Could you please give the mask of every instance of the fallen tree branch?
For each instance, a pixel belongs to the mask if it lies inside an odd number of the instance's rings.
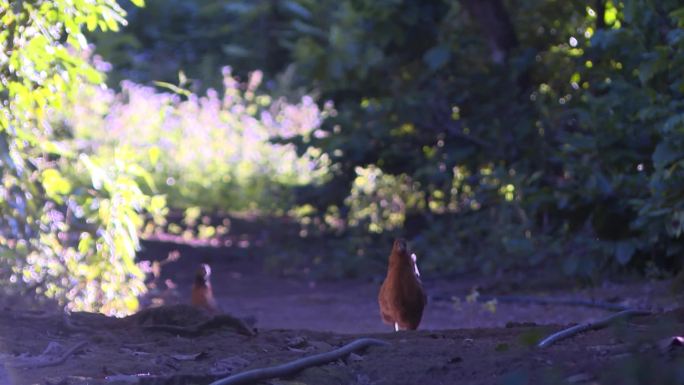
[[[271,378],[278,378],[292,375],[306,368],[321,365],[341,358],[357,350],[365,348],[369,346],[386,346],[390,343],[377,339],[369,338],[361,338],[339,348],[331,351],[301,358],[287,363],[271,367],[254,369],[246,371],[212,382],[210,385],[231,385],[251,383]]]
[[[73,354],[89,343],[87,341],[83,341],[76,344],[72,347],[66,351],[60,356],[54,359],[49,360],[45,360],[45,354],[27,359],[25,359],[25,362],[8,363],[7,366],[13,368],[39,368],[59,365],[63,363]]]
[[[188,336],[192,337],[201,335],[208,330],[217,329],[226,326],[228,326],[234,329],[239,333],[244,335],[251,336],[257,335],[256,334],[255,330],[250,327],[242,320],[227,314],[224,314],[215,316],[208,320],[199,324],[185,327],[172,325],[151,325],[141,326],[144,330],[168,332],[184,336]]]
[[[137,374],[124,375],[126,374],[113,375],[105,377],[105,382],[110,383],[134,385],[158,385],[181,384],[204,384],[217,378],[217,375],[181,373],[170,375],[151,375],[148,373],[141,373]],[[97,379],[93,378],[88,380],[96,381]]]
[[[502,303],[518,303],[529,304],[548,305],[571,306],[597,308],[614,311],[622,311],[630,309],[628,306],[601,301],[577,299],[524,296],[510,295],[496,296],[480,295],[477,300],[486,302],[492,300]]]
[[[611,315],[598,321],[581,324],[576,325],[553,334],[538,343],[537,348],[545,348],[561,340],[566,339],[583,332],[591,330],[598,330],[606,327],[618,320],[629,318],[636,316],[642,316],[651,314],[649,311],[629,309]]]
[[[494,300],[500,303],[514,303],[538,305],[564,306],[587,307],[596,308],[613,311],[623,311],[631,308],[624,305],[602,301],[589,300],[566,298],[540,297],[517,295],[503,295],[499,296],[489,295],[479,295],[476,300],[479,302],[488,302]],[[437,301],[451,301],[453,297],[445,295],[435,295],[430,298]]]

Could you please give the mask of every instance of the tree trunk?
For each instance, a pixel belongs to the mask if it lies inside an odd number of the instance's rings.
[[[518,46],[518,39],[509,16],[501,0],[460,0],[473,19],[477,22],[487,38],[492,54],[492,61],[499,64],[505,63],[508,59],[511,51]]]
[[[606,8],[605,4],[605,0],[596,0],[595,6],[596,18],[596,29],[598,30],[603,29],[606,27],[605,22],[605,12]]]

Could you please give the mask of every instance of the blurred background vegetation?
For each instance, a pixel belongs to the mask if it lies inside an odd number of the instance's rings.
[[[76,308],[123,314],[137,307],[136,297],[145,289],[135,255],[139,235],[159,229],[182,234],[183,230],[169,219],[180,212],[188,225],[200,217],[244,214],[297,219],[300,237],[324,240],[312,261],[340,274],[358,274],[365,262],[385,261],[389,237],[408,236],[426,270],[441,273],[471,272],[500,273],[510,269],[536,267],[590,280],[608,272],[637,272],[650,277],[669,277],[682,269],[684,217],[684,8],[679,1],[609,0],[551,2],[544,0],[156,0],[120,1],[0,1],[0,98],[0,243],[1,273],[13,289],[58,298]],[[191,236],[216,237],[231,231],[227,226],[203,224]]]

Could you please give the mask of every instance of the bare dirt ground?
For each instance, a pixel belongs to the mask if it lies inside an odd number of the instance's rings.
[[[264,367],[331,350],[360,337],[373,337],[389,342],[389,346],[372,347],[321,366],[309,368],[291,377],[266,380],[263,384],[507,384],[648,384],[672,384],[669,370],[657,366],[675,362],[682,356],[678,348],[662,341],[684,331],[684,319],[666,282],[606,283],[597,287],[580,289],[524,272],[499,278],[467,277],[423,279],[430,299],[419,331],[394,332],[380,321],[376,297],[383,276],[360,280],[317,281],[266,274],[256,255],[228,256],[222,251],[157,242],[148,243],[143,255],[161,261],[170,251],[178,250],[181,258],[164,266],[150,297],[144,303],[167,305],[147,310],[120,320],[87,313],[74,313],[69,317],[47,310],[30,310],[6,299],[0,317],[0,356],[5,364],[0,373],[0,384],[203,384],[248,369]],[[477,287],[482,294],[518,294],[600,301],[656,311],[653,315],[635,318],[614,327],[584,333],[542,350],[534,346],[541,338],[575,323],[598,319],[611,314],[609,310],[587,307],[499,302],[470,302],[465,299]],[[223,310],[237,317],[256,319],[257,333],[253,336],[241,334],[228,323],[200,329],[193,328],[211,317],[182,303],[187,302],[195,268],[200,261],[212,263],[214,292]],[[620,375],[630,369],[635,372],[627,382]],[[641,378],[638,369],[650,373]]]

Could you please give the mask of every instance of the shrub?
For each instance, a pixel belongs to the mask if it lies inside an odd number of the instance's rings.
[[[51,118],[64,111],[64,101],[72,99],[82,86],[101,83],[103,75],[82,58],[86,42],[81,30],[84,26],[91,30],[96,28],[116,30],[124,20],[124,13],[114,0],[101,0],[97,2],[31,1],[12,2],[1,0],[0,15],[3,27],[0,33],[0,172],[0,260],[5,289],[55,298],[72,310],[96,310],[111,314],[125,314],[137,309],[137,296],[144,291],[143,277],[134,260],[138,240],[137,229],[141,223],[140,213],[145,210],[160,210],[164,199],[149,197],[139,188],[136,179],[147,176],[122,153],[117,154],[113,162],[72,151],[63,140],[66,133]]]
[[[224,78],[222,93],[209,89],[204,96],[200,96],[174,85],[158,83],[161,87],[175,92],[161,92],[152,87],[125,81],[119,94],[109,89],[91,88],[83,91],[65,120],[72,127],[76,143],[80,143],[81,149],[111,159],[118,147],[131,148],[130,158],[149,173],[161,192],[167,196],[168,204],[175,208],[200,207],[204,210],[282,212],[290,206],[292,201],[290,186],[315,183],[325,178],[327,159],[316,148],[310,147],[302,154],[297,154],[293,145],[276,144],[269,141],[272,137],[319,136],[318,128],[325,117],[334,112],[330,103],[321,110],[310,96],[304,96],[295,105],[282,98],[276,100],[257,91],[263,79],[261,71],[254,71],[243,85],[232,75],[229,67],[223,69]]]

